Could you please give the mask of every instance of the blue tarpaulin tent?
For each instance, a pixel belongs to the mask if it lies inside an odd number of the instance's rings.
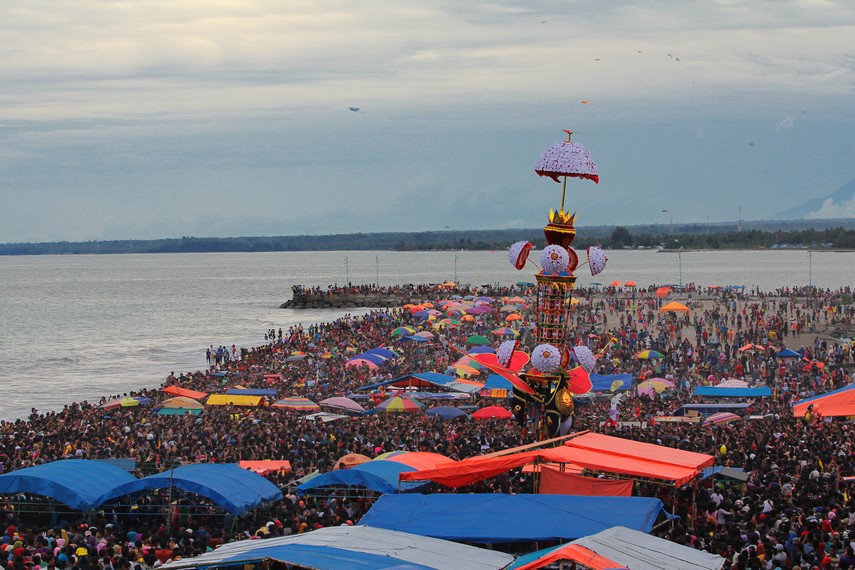
[[[589,375],[592,383],[592,392],[605,392],[612,391],[612,386],[617,382],[621,382],[620,383],[616,391],[624,391],[628,390],[632,387],[633,377],[631,374],[626,373],[622,374],[605,375],[593,374]]]
[[[0,476],[0,494],[12,494],[23,492],[49,497],[74,509],[88,511],[100,505],[99,497],[105,488],[111,488],[136,481],[135,477],[118,466],[95,460],[60,460],[11,472]]]
[[[399,488],[398,477],[401,472],[415,471],[415,468],[394,461],[384,460],[370,461],[349,469],[334,470],[320,475],[301,485],[297,488],[298,494],[304,494],[314,489],[330,487],[347,487],[352,486],[363,487],[379,493],[397,493]],[[401,484],[401,489],[411,489],[415,486],[411,481]],[[418,486],[424,483],[419,481]]]
[[[105,492],[101,486],[102,493],[98,504],[126,495],[130,495],[154,489],[162,489],[172,487],[206,497],[227,511],[236,515],[250,510],[268,501],[281,500],[282,494],[278,487],[262,476],[233,464],[192,464],[139,479],[134,479],[124,484],[113,486]]]
[[[753,397],[766,397],[771,396],[772,392],[771,388],[767,387],[756,387],[750,388],[728,387],[706,386],[699,386],[694,389],[694,395],[702,397],[741,398],[740,397],[750,398]]]
[[[660,499],[641,497],[580,496],[564,495],[442,494],[401,494],[382,496],[361,520],[361,524],[438,538],[482,544],[531,541],[569,540],[597,533],[613,526],[620,525],[646,532],[651,531],[657,518],[664,509]]]

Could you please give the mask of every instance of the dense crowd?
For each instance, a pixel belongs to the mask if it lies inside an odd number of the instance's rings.
[[[223,517],[214,506],[196,498],[176,499],[157,492],[139,498],[130,508],[116,507],[88,515],[26,506],[40,504],[35,497],[7,497],[0,507],[3,518],[0,563],[4,568],[149,568],[180,556],[191,556],[229,540],[299,533],[330,525],[355,524],[372,503],[371,493],[299,497],[294,491],[299,478],[332,469],[339,458],[352,452],[372,457],[388,451],[432,451],[458,460],[538,441],[537,425],[520,426],[514,421],[447,421],[420,414],[377,414],[324,422],[272,407],[207,407],[200,416],[162,416],[152,413],[169,396],[162,389],[171,385],[216,394],[231,386],[278,389],[277,397],[304,396],[315,400],[348,395],[362,386],[420,371],[450,372],[461,356],[447,345],[464,346],[469,335],[487,335],[495,346],[506,337],[491,334],[497,327],[512,323],[518,331],[521,351],[534,349],[532,291],[517,287],[480,291],[439,289],[422,285],[407,288],[437,307],[441,298],[489,295],[492,310],[468,322],[444,325],[408,308],[369,311],[320,324],[265,331],[263,345],[239,349],[227,343],[209,352],[206,370],[170,375],[161,387],[125,395],[152,398],[148,406],[106,410],[101,407],[107,400],[69,404],[56,413],[34,410],[26,420],[0,423],[0,466],[4,472],[65,458],[131,458],[140,476],[185,463],[253,459],[289,460],[292,469],[267,476],[285,492],[285,499],[239,518]],[[852,568],[855,519],[852,483],[844,479],[855,474],[852,426],[845,422],[794,418],[790,411],[792,401],[852,382],[853,342],[838,335],[852,330],[853,309],[850,290],[782,289],[772,292],[709,289],[682,295],[692,310],[686,314],[662,314],[656,290],[578,290],[573,317],[574,344],[585,344],[597,351],[615,338],[598,363],[600,374],[628,373],[639,379],[658,377],[673,380],[677,388],[660,395],[631,393],[620,402],[618,422],[609,421],[610,398],[595,398],[577,407],[574,427],[716,455],[718,464],[743,468],[751,475],[745,483],[709,478],[694,490],[637,482],[636,494],[657,496],[681,518],[663,530],[671,540],[723,555],[734,568]],[[727,378],[773,387],[773,397],[755,401],[743,422],[714,426],[656,423],[654,419],[694,400],[691,388]],[[516,471],[467,488],[462,492],[533,492],[531,477]],[[375,367],[345,365],[350,356],[381,346],[391,346],[399,356]],[[402,325],[431,331],[446,342],[414,342],[391,334]],[[635,356],[643,348],[661,352],[664,358],[643,361]],[[798,358],[776,357],[783,345],[800,353]],[[368,406],[395,392],[391,389],[373,394]],[[477,396],[477,406],[497,403]],[[506,322],[509,309],[522,319]],[[528,303],[506,302],[520,294]]]

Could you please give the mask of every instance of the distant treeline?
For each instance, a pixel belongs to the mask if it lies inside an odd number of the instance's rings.
[[[513,230],[484,230],[407,233],[366,233],[333,235],[217,238],[187,237],[168,239],[71,242],[17,243],[0,244],[0,255],[35,255],[233,252],[396,250],[402,251],[455,250],[503,250],[515,241],[529,240],[538,248],[546,246],[542,229],[517,229]],[[836,227],[821,229],[802,229],[791,231],[733,230],[731,226],[704,226],[701,231],[689,231],[671,235],[660,226],[637,227],[599,226],[590,228],[579,228],[577,238],[573,245],[578,251],[595,244],[610,249],[648,247],[699,249],[754,249],[780,246],[847,249],[855,248],[855,230]]]

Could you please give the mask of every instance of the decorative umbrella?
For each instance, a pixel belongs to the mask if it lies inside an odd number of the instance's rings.
[[[484,345],[489,345],[490,343],[489,339],[482,335],[470,335],[466,340],[467,344],[483,346]]]
[[[719,412],[709,416],[703,421],[702,425],[704,426],[715,425],[734,421],[742,419],[741,417],[733,413],[729,412]]]
[[[663,353],[653,350],[645,350],[637,353],[637,359],[642,359],[646,360],[662,358],[665,357]]]
[[[426,410],[425,415],[433,417],[437,417],[443,419],[453,419],[461,417],[469,417],[464,411],[452,406],[440,406]]]
[[[271,407],[292,411],[307,412],[316,412],[320,411],[320,406],[308,398],[300,397],[287,397],[274,403]]]
[[[566,249],[558,245],[548,245],[541,251],[540,258],[540,263],[544,274],[557,275],[564,271],[566,271],[570,262],[570,255]]]
[[[478,410],[471,414],[471,418],[476,420],[497,419],[506,420],[504,419],[509,419],[514,416],[508,409],[498,406],[488,406]]]
[[[408,397],[404,396],[396,396],[386,400],[377,406],[377,409],[389,413],[417,413],[421,411],[423,407],[423,405]]]
[[[566,182],[568,177],[588,179],[598,183],[599,179],[597,167],[586,148],[579,144],[571,141],[572,130],[564,130],[569,135],[567,140],[554,143],[540,157],[534,171],[541,176],[546,176],[559,183],[559,177],[563,177],[561,208],[562,213],[564,207],[566,188]]]
[[[524,268],[529,254],[533,246],[529,241],[518,241],[511,245],[508,250],[508,257],[510,262],[516,269],[521,270]]]
[[[322,406],[337,410],[353,413],[362,413],[366,411],[358,402],[346,397],[333,397],[321,401],[319,404]]]
[[[592,276],[594,276],[602,272],[605,268],[608,259],[603,250],[594,246],[592,246],[587,248],[588,263]]]
[[[365,455],[354,453],[350,453],[340,458],[336,463],[333,470],[348,469],[371,461],[371,459]]]

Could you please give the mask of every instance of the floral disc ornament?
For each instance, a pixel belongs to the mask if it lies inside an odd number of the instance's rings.
[[[570,262],[570,257],[566,249],[557,245],[548,245],[542,251],[540,255],[541,266],[544,274],[555,275],[559,275],[561,272],[566,271]]]
[[[577,346],[572,349],[576,359],[585,371],[589,373],[593,370],[596,364],[596,358],[590,349],[584,346]]]
[[[496,350],[497,359],[500,365],[507,368],[509,365],[514,351],[519,343],[517,340],[509,340],[501,343],[497,351]]]
[[[527,241],[518,241],[511,245],[508,250],[508,257],[511,264],[518,270],[523,270],[530,252],[533,246],[531,242]]]
[[[543,373],[549,373],[553,372],[559,368],[561,360],[561,352],[559,348],[550,344],[541,344],[536,347],[532,353],[531,362],[535,369]]]

